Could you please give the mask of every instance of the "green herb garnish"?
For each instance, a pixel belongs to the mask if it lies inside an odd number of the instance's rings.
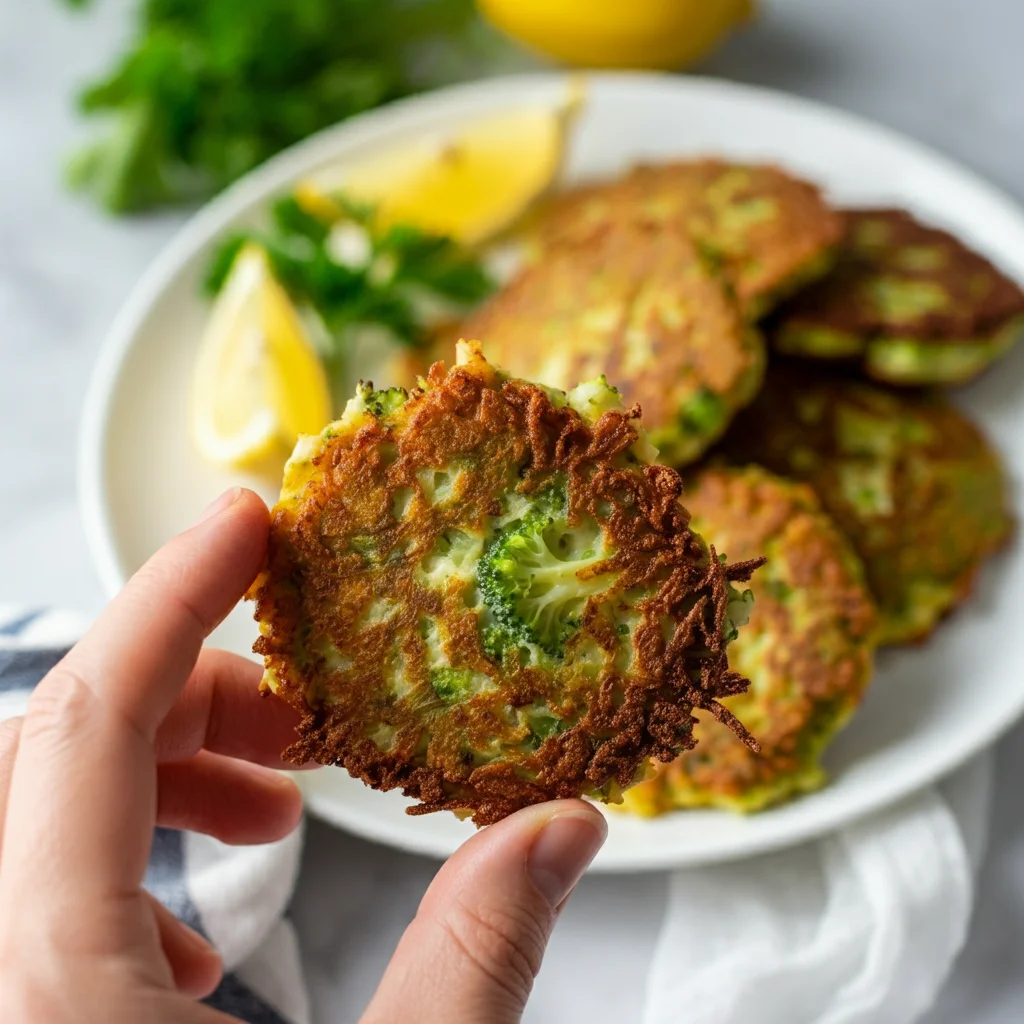
[[[111,122],[105,136],[72,159],[69,180],[117,213],[209,196],[283,148],[320,129],[414,90],[410,69],[417,51],[451,38],[469,23],[474,9],[468,0],[139,0],[134,36],[127,52],[104,78],[88,86],[78,97],[81,111],[106,116]],[[86,7],[90,0],[65,0],[72,7]]]
[[[315,310],[327,329],[325,360],[329,373],[338,381],[352,340],[358,331],[370,327],[384,331],[397,342],[415,347],[428,341],[428,329],[422,310],[424,299],[443,304],[455,319],[492,292],[496,287],[477,256],[451,239],[402,225],[380,228],[375,222],[373,209],[336,195],[330,196],[340,215],[330,220],[312,214],[290,195],[273,204],[269,230],[241,232],[227,239],[213,255],[203,287],[212,297],[222,288],[237,254],[247,242],[255,242],[266,250],[274,276],[284,286],[298,307]]]

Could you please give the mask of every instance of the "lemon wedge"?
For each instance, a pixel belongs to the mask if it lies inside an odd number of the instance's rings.
[[[250,467],[276,455],[289,452],[300,434],[319,432],[331,418],[331,400],[326,374],[296,309],[282,286],[274,278],[264,249],[250,243],[241,250],[213,307],[202,340],[194,372],[191,418],[194,441],[202,456],[215,464],[239,468]]]
[[[559,169],[563,152],[566,123],[576,104],[568,100],[565,105],[515,110],[487,118],[449,137],[436,137],[388,151],[369,161],[329,171],[300,184],[295,196],[309,213],[331,220],[343,215],[329,193],[342,191],[351,199],[373,205],[382,224],[410,224],[432,233],[449,236],[465,245],[474,245],[488,239],[513,223],[533,200],[549,186]]]

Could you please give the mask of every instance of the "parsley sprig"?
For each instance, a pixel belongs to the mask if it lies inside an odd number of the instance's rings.
[[[108,132],[72,160],[69,179],[114,212],[124,212],[209,196],[278,151],[320,129],[415,89],[411,70],[417,50],[459,37],[472,18],[472,0],[138,0],[135,34],[128,50],[108,75],[86,87],[78,99],[83,112],[108,118]],[[64,0],[73,7],[86,7],[91,0]]]
[[[337,194],[328,198],[338,215],[330,218],[312,213],[294,195],[281,198],[273,206],[268,230],[240,232],[225,240],[212,258],[204,288],[212,296],[220,290],[240,249],[252,241],[266,250],[274,274],[300,308],[312,308],[327,327],[324,356],[329,371],[336,380],[343,369],[352,339],[364,328],[384,329],[397,342],[414,347],[428,342],[430,325],[424,306],[442,304],[454,319],[491,294],[496,286],[477,255],[447,237],[432,234],[408,225],[379,226],[372,209]]]

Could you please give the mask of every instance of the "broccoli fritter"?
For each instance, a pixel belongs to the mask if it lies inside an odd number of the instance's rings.
[[[697,248],[678,227],[626,223],[605,225],[582,245],[564,244],[548,252],[461,326],[465,336],[485,338],[494,361],[516,375],[564,390],[579,380],[604,375],[622,389],[624,401],[640,403],[651,441],[667,462],[678,466],[694,460],[722,434],[736,410],[752,398],[762,382],[765,344],[758,332],[744,321],[729,290]]]
[[[744,165],[706,159],[637,167],[617,181],[580,187],[557,196],[536,217],[537,242],[541,250],[567,243],[583,245],[610,223],[641,222],[664,228],[672,226],[688,234],[732,284],[748,320],[759,318],[782,298],[828,271],[842,236],[842,220],[826,205],[816,187],[769,165]]]
[[[339,421],[299,443],[286,469],[281,498],[273,513],[267,566],[252,587],[261,634],[253,649],[265,658],[264,689],[278,693],[304,714],[297,741],[285,754],[289,759],[341,765],[376,789],[398,789],[421,802],[411,813],[450,809],[483,825],[542,799],[586,795],[610,801],[642,775],[646,759],[669,760],[692,744],[692,707],[703,707],[750,738],[717,701],[742,691],[747,682],[727,667],[726,646],[747,608],[731,582],[746,580],[759,562],[727,564],[689,528],[677,472],[655,463],[637,418],[602,379],[579,387],[568,395],[495,372],[472,344],[461,343],[459,364],[449,371],[439,362],[404,400],[378,401],[379,393],[363,385]]]
[[[1024,331],[1024,291],[989,262],[947,232],[921,224],[908,213],[899,209],[848,210],[846,240],[840,260],[828,277],[798,295],[780,310],[771,329],[772,344],[781,352],[807,358],[859,361],[869,376],[894,385],[956,384],[970,380],[1006,352]]]
[[[697,711],[696,746],[624,795],[625,809],[648,816],[681,807],[714,806],[750,813],[821,786],[826,778],[819,759],[830,741],[858,705],[871,676],[876,615],[859,559],[807,485],[785,480],[755,466],[740,469],[710,468],[688,483],[683,497],[692,514],[692,527],[732,558],[764,554],[767,560],[749,584],[754,598],[749,621],[728,649],[729,666],[751,680],[749,690],[723,702],[758,740],[761,754],[754,753],[703,711]]]
[[[1012,530],[1005,475],[998,456],[977,428],[941,396],[892,391],[825,373],[811,367],[774,363],[762,394],[739,418],[723,443],[725,452],[736,461],[757,463],[812,484],[826,509],[851,540],[865,564],[868,581],[882,615],[882,643],[897,643],[924,639],[944,615],[967,598],[983,559],[1000,548]]]

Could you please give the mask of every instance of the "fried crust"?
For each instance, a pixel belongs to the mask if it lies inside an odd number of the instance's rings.
[[[749,319],[760,317],[783,296],[829,269],[832,253],[842,238],[842,221],[824,201],[818,188],[771,165],[740,165],[712,159],[639,166],[616,182],[586,185],[557,195],[536,216],[538,244],[542,250],[565,243],[584,244],[607,223],[642,222],[663,226],[674,223],[691,236],[697,245],[720,265]]]
[[[620,388],[626,401],[640,403],[652,442],[662,450],[665,461],[679,465],[693,460],[721,435],[735,410],[752,398],[760,384],[766,357],[761,336],[745,323],[729,290],[679,226],[609,222],[598,227],[584,244],[567,242],[546,253],[461,326],[465,336],[486,338],[493,361],[515,375],[563,389],[604,374]],[[708,426],[686,420],[687,404],[710,395],[719,411]]]
[[[945,615],[968,598],[983,560],[1000,549],[1012,534],[1006,477],[998,456],[979,429],[941,395],[887,390],[814,367],[776,359],[760,396],[739,416],[723,442],[723,452],[736,462],[753,462],[813,485],[825,508],[852,542],[865,565],[867,578],[882,615],[882,643],[922,641]]]
[[[452,809],[483,825],[542,800],[588,794],[607,797],[636,780],[646,759],[669,760],[692,744],[692,707],[702,707],[747,736],[718,700],[742,691],[747,682],[727,667],[725,631],[729,581],[747,580],[758,561],[724,565],[690,528],[678,473],[664,466],[639,464],[629,451],[638,440],[637,409],[605,412],[593,426],[534,384],[502,379],[481,361],[447,370],[439,363],[401,409],[385,419],[367,415],[333,425],[293,469],[294,488],[273,510],[267,566],[251,589],[262,634],[253,647],[267,666],[264,683],[302,713],[298,740],[284,754],[290,761],[340,765],[375,789],[396,789],[420,801],[410,814]],[[456,576],[438,590],[425,585],[417,570],[447,530],[486,531],[510,491],[534,495],[557,478],[566,482],[569,523],[590,516],[612,541],[608,589],[589,598],[562,666],[497,665],[484,650],[472,595]],[[433,698],[421,621],[439,623],[450,664],[487,676],[494,685],[449,708]],[[534,746],[514,712],[541,701],[572,726]],[[632,635],[632,663],[625,671],[615,665],[622,641],[608,613],[619,602],[629,603],[640,617]],[[450,502],[432,503],[422,484],[422,473],[462,465]],[[407,693],[397,695],[387,673],[399,661]],[[352,545],[371,538],[376,553],[369,563]],[[598,663],[580,655],[598,651]]]
[[[749,813],[819,786],[825,781],[818,760],[831,738],[857,707],[871,677],[878,618],[859,561],[847,540],[823,510],[811,487],[784,479],[753,465],[738,470],[715,466],[700,473],[686,486],[684,498],[693,515],[692,526],[733,558],[763,553],[768,560],[749,584],[755,598],[749,621],[729,650],[730,666],[751,678],[750,690],[724,702],[757,738],[761,752],[755,753],[699,710],[694,733],[698,745],[626,795],[627,806],[647,812],[712,804]]]

